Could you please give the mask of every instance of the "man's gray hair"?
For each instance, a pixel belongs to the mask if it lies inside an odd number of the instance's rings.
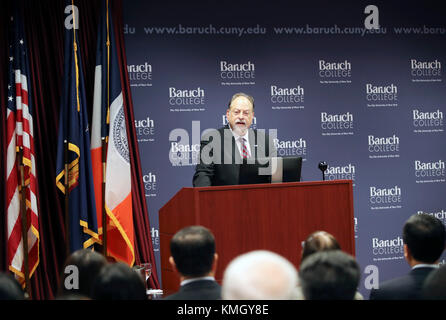
[[[230,263],[224,272],[222,288],[222,298],[226,300],[288,300],[294,298],[295,290],[298,276],[297,271],[293,264],[283,257],[270,251],[262,250],[257,250],[239,256]]]
[[[240,97],[244,97],[248,99],[251,103],[254,111],[254,98],[251,96],[245,93],[241,92],[238,93],[236,93],[232,96],[230,101],[228,105],[228,109],[230,109],[232,103],[236,98]]]

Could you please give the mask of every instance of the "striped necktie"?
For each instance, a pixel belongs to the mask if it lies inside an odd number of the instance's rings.
[[[248,158],[248,154],[247,145],[245,143],[245,138],[241,137],[240,140],[241,144],[242,156],[243,159],[247,159]]]

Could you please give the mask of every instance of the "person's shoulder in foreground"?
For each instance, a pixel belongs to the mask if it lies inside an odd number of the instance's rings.
[[[425,280],[431,272],[438,268],[439,259],[444,250],[446,237],[445,227],[439,219],[427,214],[414,214],[406,222],[403,228],[404,256],[412,270],[406,275],[389,280],[380,284],[378,289],[372,289],[370,293],[370,300],[418,300],[422,299],[422,291]]]

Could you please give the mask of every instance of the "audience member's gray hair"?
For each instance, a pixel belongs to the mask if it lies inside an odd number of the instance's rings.
[[[297,271],[291,262],[279,255],[269,251],[259,250],[244,254],[236,258],[229,264],[224,273],[222,289],[222,297],[226,300],[283,300],[292,299],[294,295],[297,278]]]

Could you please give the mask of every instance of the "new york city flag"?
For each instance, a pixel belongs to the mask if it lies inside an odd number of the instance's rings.
[[[118,61],[111,13],[109,1],[103,0],[101,21],[99,27],[97,48],[92,127],[92,137],[91,148],[95,186],[97,214],[100,235],[103,236],[102,216],[103,208],[102,203],[105,196],[105,209],[107,216],[107,254],[119,261],[125,262],[131,266],[135,261],[134,244],[134,234],[131,187],[131,173],[129,151],[121,81],[118,65]],[[105,195],[102,191],[103,174],[102,161],[102,140],[107,141],[105,176]]]

